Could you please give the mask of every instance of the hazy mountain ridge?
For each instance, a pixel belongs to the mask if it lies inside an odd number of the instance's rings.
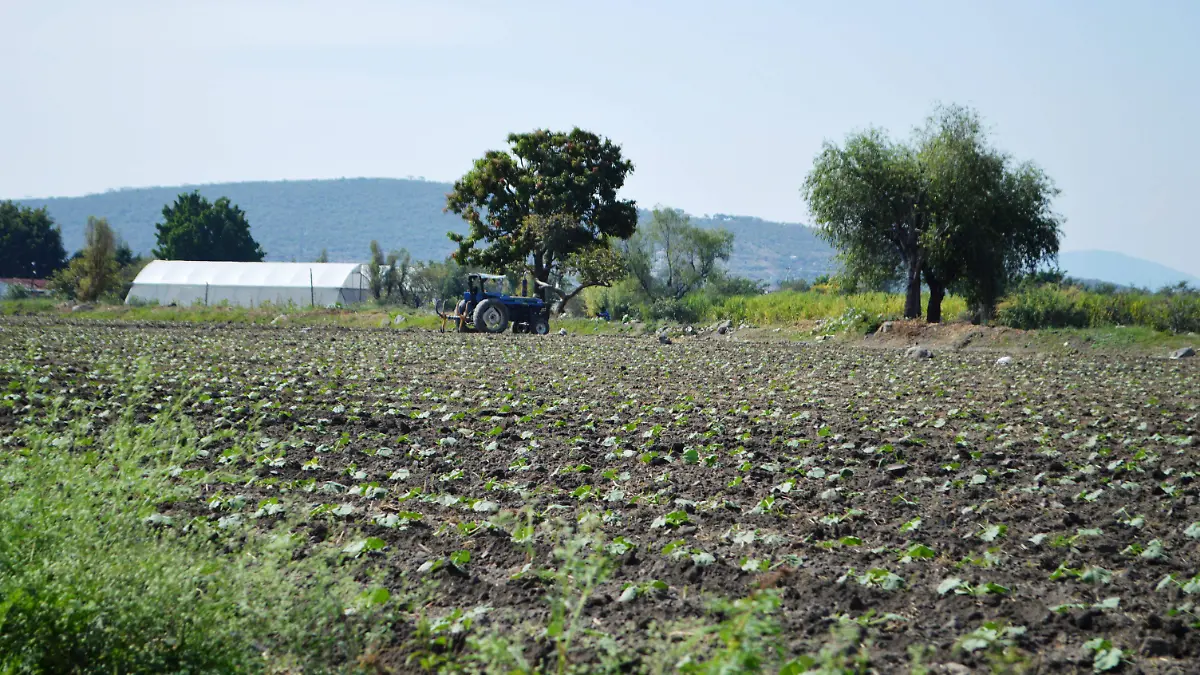
[[[149,253],[155,246],[155,223],[160,221],[162,209],[182,192],[197,190],[212,200],[225,195],[246,212],[254,235],[272,261],[313,261],[324,247],[333,261],[364,261],[371,240],[378,240],[385,249],[406,247],[416,260],[442,260],[455,249],[445,234],[449,231],[465,232],[467,226],[459,217],[443,211],[450,183],[409,179],[356,178],[321,180],[245,182],[167,187],[125,188],[86,196],[18,200],[25,205],[46,207],[61,228],[68,253],[81,248],[87,216],[106,217],[136,252]],[[811,228],[801,224],[773,222],[753,217],[718,214],[692,217],[694,223],[707,227],[724,227],[735,234],[735,252],[729,265],[734,273],[773,283],[790,277],[810,279],[837,269],[833,251]],[[1200,279],[1156,263],[1108,251],[1071,251],[1060,254],[1060,266],[1072,277],[1154,289],[1184,281],[1200,287]],[[643,203],[640,218],[647,219],[650,212]]]
[[[346,179],[228,183],[204,185],[118,189],[94,195],[20,200],[25,205],[46,208],[61,228],[68,253],[83,246],[83,232],[88,216],[105,217],[136,252],[149,253],[155,246],[155,223],[160,222],[162,209],[182,192],[197,190],[212,201],[224,195],[246,212],[254,238],[266,249],[268,261],[314,260],[324,247],[333,261],[365,261],[371,239],[378,240],[385,249],[406,247],[415,259],[443,259],[455,249],[446,232],[466,232],[466,223],[454,214],[442,212],[450,183],[417,180],[356,178]],[[766,281],[778,281],[789,276],[809,279],[834,270],[833,251],[807,226],[724,214],[711,217],[693,217],[693,223],[707,227],[723,226],[735,234],[735,250],[730,266],[734,273]],[[648,209],[639,215],[648,219]]]
[[[1087,250],[1085,251],[1069,251],[1060,253],[1059,264],[1072,277],[1083,279],[1093,279],[1124,286],[1157,290],[1165,286],[1172,286],[1181,282],[1186,282],[1193,286],[1200,287],[1200,278],[1188,274],[1157,263],[1110,251]]]

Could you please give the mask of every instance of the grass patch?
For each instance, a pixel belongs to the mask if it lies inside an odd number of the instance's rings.
[[[1183,347],[1198,344],[1195,335],[1179,335],[1139,326],[1109,327],[1098,328],[1067,328],[1045,329],[1023,334],[1020,338],[1003,338],[1001,344],[1036,348],[1050,351],[1063,348],[1064,342],[1075,348],[1086,346],[1100,352],[1112,351],[1141,352],[1162,354]]]
[[[39,297],[40,298],[6,299],[0,300],[0,316],[14,316],[47,313],[55,311],[58,303],[51,298]]]
[[[129,672],[257,672],[296,669],[319,673],[351,664],[389,629],[391,602],[362,604],[364,588],[336,555],[317,552],[299,561],[292,559],[301,542],[284,523],[269,532],[217,528],[158,516],[158,506],[194,494],[195,486],[170,477],[196,454],[198,436],[177,405],[160,413],[153,422],[138,424],[132,412],[143,405],[146,388],[135,383],[127,412],[109,427],[95,432],[82,404],[75,410],[60,402],[37,422],[0,442],[0,673]]]

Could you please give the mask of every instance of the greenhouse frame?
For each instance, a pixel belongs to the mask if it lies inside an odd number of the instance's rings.
[[[183,261],[154,260],[137,275],[125,300],[126,304],[191,305],[215,306],[220,305],[251,307],[269,304],[275,306],[324,307],[345,306],[365,301],[371,296],[362,265],[355,263],[306,263]]]

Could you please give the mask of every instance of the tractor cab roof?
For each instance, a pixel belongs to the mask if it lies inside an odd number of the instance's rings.
[[[467,276],[483,279],[492,280],[507,280],[507,277],[503,275],[490,274],[484,273],[471,273]]]

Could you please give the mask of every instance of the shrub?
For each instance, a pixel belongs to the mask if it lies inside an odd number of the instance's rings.
[[[1079,289],[1068,289],[1064,290],[1051,286],[1039,286],[1013,293],[999,304],[996,314],[996,322],[1013,328],[1028,329],[1043,327],[1080,328],[1088,326],[1090,320],[1085,308],[1075,298],[1071,297],[1071,292],[1077,293]]]
[[[607,310],[613,319],[618,319],[626,315],[644,317],[643,313],[640,309],[642,301],[637,282],[631,279],[626,279],[610,287],[591,287],[584,290],[582,294],[586,311],[589,316],[596,316],[602,311]]]
[[[2,300],[13,301],[25,300],[32,297],[32,293],[26,288],[19,284],[10,284],[7,287]]]
[[[673,321],[683,323],[693,323],[700,317],[693,305],[697,304],[684,299],[663,298],[654,301],[650,306],[649,314],[651,319]]]
[[[1137,291],[1110,293],[1090,291],[1077,286],[1063,286],[1046,284],[1038,286],[1025,286],[1005,298],[999,305],[995,320],[999,324],[1022,329],[1051,328],[1092,328],[1118,325],[1141,326],[1169,332],[1184,332],[1200,330],[1200,293],[1188,290],[1156,293]]]

